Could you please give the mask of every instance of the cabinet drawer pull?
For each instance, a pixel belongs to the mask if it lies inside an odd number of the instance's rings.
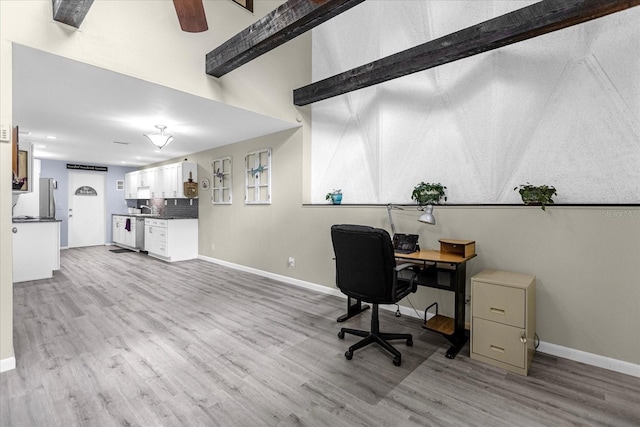
[[[527,339],[525,333],[523,332],[520,337],[520,341],[523,343],[526,343],[527,341]]]
[[[499,347],[492,345],[490,345],[490,349],[497,352],[504,354],[505,352],[504,348]]]
[[[505,315],[505,311],[504,309],[500,309],[492,307],[490,308],[490,312],[496,314]]]

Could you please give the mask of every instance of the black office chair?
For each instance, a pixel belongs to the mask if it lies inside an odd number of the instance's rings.
[[[417,289],[416,277],[418,268],[411,264],[396,265],[391,238],[385,230],[359,225],[332,225],[331,232],[336,264],[336,285],[347,296],[373,304],[370,331],[366,331],[344,328],[340,330],[338,337],[343,340],[345,332],[365,338],[348,348],[345,357],[351,361],[354,351],[375,342],[394,355],[393,364],[399,367],[401,363],[401,353],[390,344],[388,340],[405,339],[407,347],[413,345],[412,334],[396,334],[379,332],[378,304],[394,304]]]

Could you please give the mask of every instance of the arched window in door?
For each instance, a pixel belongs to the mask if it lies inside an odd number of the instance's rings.
[[[92,187],[88,186],[81,186],[75,191],[75,195],[82,196],[96,196],[98,195],[96,190]]]

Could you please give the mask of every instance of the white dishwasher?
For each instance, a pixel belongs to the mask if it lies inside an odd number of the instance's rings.
[[[135,217],[135,233],[136,239],[135,244],[135,248],[141,251],[145,250],[145,218]]]

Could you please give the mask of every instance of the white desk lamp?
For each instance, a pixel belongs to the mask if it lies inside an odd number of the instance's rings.
[[[396,234],[396,231],[394,223],[392,218],[391,211],[393,209],[404,210],[402,207],[390,204],[388,204],[387,207],[388,214],[389,220],[391,227],[392,232],[392,236]]]
[[[417,210],[422,210],[424,211],[417,220],[421,222],[430,224],[435,225],[436,223],[435,217],[433,215],[433,205],[430,204],[425,207],[420,206]],[[391,225],[392,234],[395,235],[396,231],[394,223],[392,218],[391,211],[393,209],[404,210],[403,207],[391,204],[388,204],[387,207],[390,225]]]
[[[430,204],[425,207],[420,207],[419,210],[424,210],[424,212],[418,219],[418,221],[425,223],[432,224],[430,225],[435,225],[436,223],[435,217],[433,215],[433,205]]]

